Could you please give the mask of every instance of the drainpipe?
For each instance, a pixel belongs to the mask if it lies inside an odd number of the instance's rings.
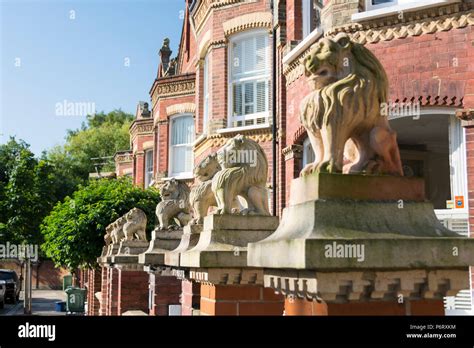
[[[275,13],[275,0],[271,0],[271,8],[273,17],[272,26],[272,196],[273,206],[272,208],[273,216],[277,215],[277,145],[277,136],[278,132],[277,127],[277,100],[276,96],[277,92],[277,69],[276,65],[277,61],[277,51],[276,47],[277,39],[277,32],[276,27],[277,19]]]

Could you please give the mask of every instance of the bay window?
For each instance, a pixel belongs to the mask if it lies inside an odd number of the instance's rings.
[[[203,90],[203,94],[204,98],[202,126],[203,130],[203,134],[207,134],[208,130],[208,121],[209,117],[210,99],[210,58],[208,53],[205,58],[204,63]]]
[[[230,46],[229,93],[229,106],[230,116],[228,120],[228,127],[234,127],[250,126],[268,123],[269,109],[270,58],[269,45],[269,37],[266,31],[253,31],[251,32],[235,35],[231,40]]]
[[[152,182],[153,178],[153,150],[148,150],[146,151],[145,152],[145,188],[149,187]]]
[[[171,125],[170,130],[170,150],[169,177],[191,177],[193,169],[193,146],[195,130],[194,127],[194,117],[190,114],[184,114],[173,117],[170,121]]]

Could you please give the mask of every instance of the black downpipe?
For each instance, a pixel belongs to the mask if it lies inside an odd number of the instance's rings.
[[[272,12],[273,16],[272,35],[272,193],[273,197],[272,198],[273,206],[272,208],[273,216],[277,215],[277,146],[277,136],[278,132],[277,127],[277,100],[276,96],[277,92],[277,48],[276,50],[277,37],[276,22],[277,20],[275,12],[275,0],[272,0],[271,5]]]

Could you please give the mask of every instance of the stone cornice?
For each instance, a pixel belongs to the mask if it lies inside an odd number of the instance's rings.
[[[156,79],[150,91],[152,102],[154,108],[159,98],[166,97],[172,97],[186,95],[193,95],[195,92],[195,85],[196,73],[191,74],[179,75],[164,78]]]
[[[282,153],[284,157],[285,161],[296,158],[300,158],[302,157],[303,147],[302,145],[294,144],[291,145],[287,147],[282,150]]]
[[[459,119],[464,122],[470,122],[474,121],[474,109],[461,109],[456,111],[455,116]],[[471,125],[473,124],[468,124]]]
[[[129,151],[121,151],[116,153],[114,157],[115,162],[118,163],[123,163],[132,162],[133,160],[133,154],[131,150]]]
[[[267,142],[272,140],[272,133],[270,128],[264,128],[260,129],[240,130],[235,132],[217,133],[209,135],[203,140],[194,146],[194,151],[196,156],[198,156],[205,151],[210,148],[223,146],[227,140],[233,137],[238,134],[242,134],[259,143],[263,142]]]
[[[435,10],[427,10],[418,12],[409,15],[416,16],[411,22],[398,23],[386,22],[384,27],[377,27],[377,22],[364,23],[364,25],[358,24],[353,24],[342,27],[335,28],[324,35],[327,36],[333,36],[341,32],[347,33],[352,40],[361,44],[374,43],[396,39],[401,39],[409,37],[435,33],[459,28],[463,28],[470,25],[474,25],[474,13],[470,11],[461,12],[447,15],[439,16],[439,12],[433,12]],[[288,86],[304,74],[304,66],[300,64],[300,60],[305,58],[310,50],[310,46],[296,59],[290,64],[284,66],[283,72],[286,77],[286,85]],[[460,4],[457,4],[446,7],[451,7],[458,8]],[[425,13],[425,17],[421,16],[421,12]],[[447,11],[445,7],[443,11]],[[436,10],[442,11],[440,8]],[[428,14],[434,15],[428,16]]]
[[[129,130],[131,137],[132,142],[139,135],[152,135],[154,130],[154,126],[152,117],[149,119],[145,119],[135,120],[130,127],[130,130]]]

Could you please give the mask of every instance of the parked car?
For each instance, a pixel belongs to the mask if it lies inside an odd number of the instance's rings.
[[[2,309],[4,308],[5,300],[6,286],[6,282],[2,280],[0,280],[0,309]]]
[[[20,282],[16,272],[14,270],[0,269],[0,279],[6,282],[6,288],[5,299],[9,301],[14,304],[19,300],[19,296],[21,288]]]

